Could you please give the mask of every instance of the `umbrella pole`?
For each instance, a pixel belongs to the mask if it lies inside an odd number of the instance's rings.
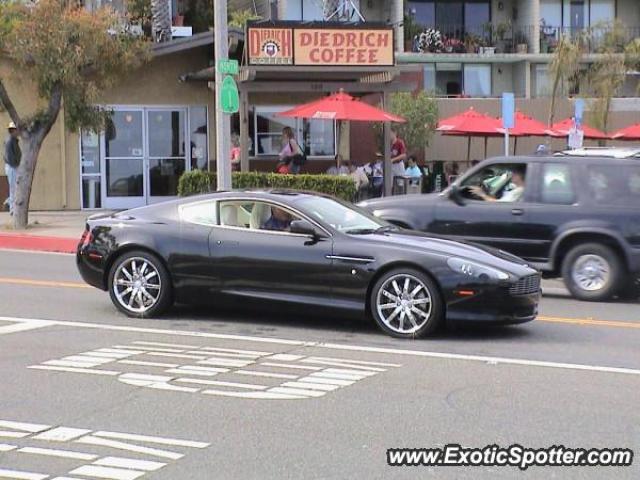
[[[488,158],[487,157],[487,152],[488,136],[485,136],[484,141],[484,159]]]
[[[517,149],[518,137],[516,136],[514,136],[514,147],[513,154],[515,157]]]
[[[471,136],[469,136],[468,139],[467,157],[467,163],[470,159],[470,155],[471,143]]]

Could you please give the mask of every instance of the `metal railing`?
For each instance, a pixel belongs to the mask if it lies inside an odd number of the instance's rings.
[[[581,28],[544,25],[521,26],[503,23],[501,24],[487,24],[472,27],[461,25],[442,25],[425,26],[421,33],[415,35],[410,45],[413,52],[436,53],[532,53],[536,50],[530,42],[539,36],[539,53],[552,53],[563,35],[579,43],[585,53],[602,53],[605,49],[608,51],[623,52],[626,45],[635,38],[640,37],[640,27],[627,27],[603,25]]]

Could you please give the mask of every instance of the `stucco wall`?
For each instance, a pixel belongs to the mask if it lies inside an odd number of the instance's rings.
[[[636,0],[617,0],[617,19],[627,26],[635,29],[635,34],[640,36],[640,1]]]
[[[208,65],[209,52],[208,48],[201,48],[156,58],[148,64],[121,81],[118,85],[103,94],[99,103],[107,105],[154,106],[187,106],[204,105],[208,107],[209,119],[209,158],[215,158],[215,113],[213,92],[207,88],[206,82],[192,82],[182,83],[177,80],[181,74],[202,69]],[[67,209],[80,209],[79,135],[75,132],[68,132],[66,136],[67,168]],[[49,209],[65,208],[48,197],[42,208]]]

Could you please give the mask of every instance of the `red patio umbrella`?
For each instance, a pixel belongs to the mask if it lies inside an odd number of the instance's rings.
[[[640,140],[640,123],[635,124],[617,131],[611,137],[612,139],[621,140]]]
[[[555,133],[554,137],[564,137],[568,136],[570,131],[574,127],[574,122],[573,118],[569,118],[553,124],[551,128]],[[610,137],[605,133],[595,128],[589,126],[585,124],[582,124],[581,127],[584,133],[584,138],[595,139],[609,139]]]
[[[378,108],[361,101],[341,91],[340,92],[306,104],[300,105],[289,110],[279,113],[278,116],[301,118],[308,118],[330,120],[365,121],[372,122],[391,122],[404,123],[406,120],[400,116],[394,115]]]
[[[520,111],[518,109],[515,114],[515,118],[514,127],[509,130],[510,135],[515,137],[514,140],[514,155],[516,154],[518,137],[523,136],[552,136],[557,134],[547,127],[544,123],[526,115]]]
[[[497,119],[491,116],[477,112],[472,106],[469,109],[462,113],[439,121],[436,130],[446,135],[451,135],[468,136],[467,161],[470,157],[471,136],[485,137],[485,156],[486,158],[487,140],[489,136],[498,136],[503,134],[501,122]]]

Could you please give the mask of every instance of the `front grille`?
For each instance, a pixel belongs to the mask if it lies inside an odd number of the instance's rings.
[[[514,283],[509,287],[509,293],[514,296],[521,295],[526,295],[539,292],[540,286],[541,278],[539,274],[533,274],[521,278]]]

